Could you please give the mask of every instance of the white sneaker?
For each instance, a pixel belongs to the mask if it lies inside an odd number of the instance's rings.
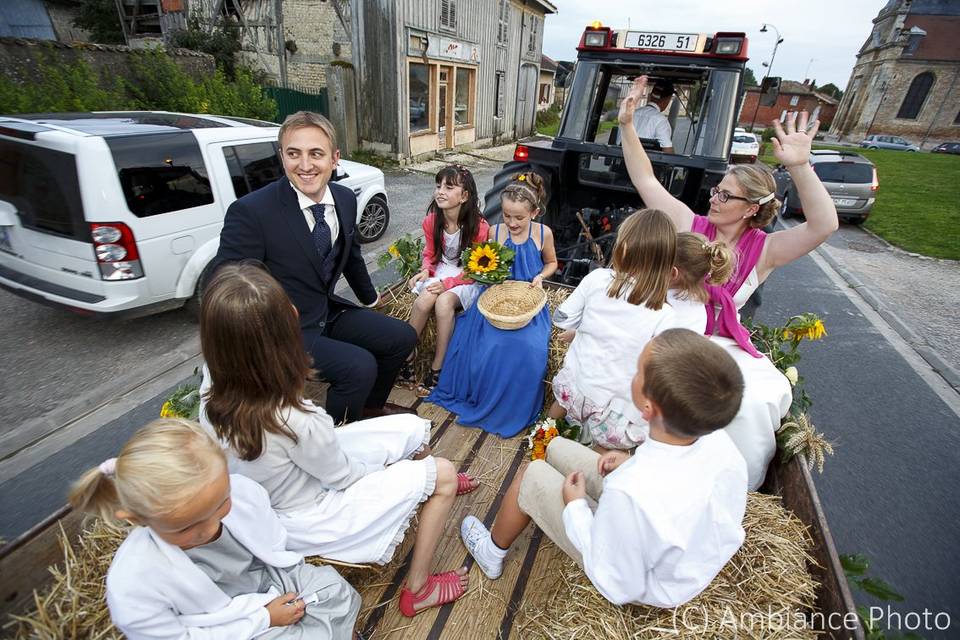
[[[498,548],[493,541],[490,532],[479,519],[469,514],[462,521],[460,530],[463,543],[482,571],[490,579],[496,579],[501,575],[503,568],[503,561],[507,551]]]

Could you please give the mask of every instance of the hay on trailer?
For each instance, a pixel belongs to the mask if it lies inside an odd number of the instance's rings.
[[[667,637],[689,640],[707,638],[753,638],[803,640],[817,638],[816,632],[806,626],[807,617],[814,609],[817,585],[807,569],[817,563],[810,554],[812,541],[806,527],[794,514],[783,507],[779,496],[750,493],[743,524],[746,534],[744,544],[702,594],[681,607],[670,609],[632,605],[618,607],[609,603],[592,586],[580,567],[563,554],[556,554],[547,568],[547,577],[534,591],[528,589],[518,615],[518,637],[534,639],[620,640],[625,639],[639,640]]]

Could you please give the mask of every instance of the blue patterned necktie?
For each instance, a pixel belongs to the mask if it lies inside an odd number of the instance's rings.
[[[315,223],[312,233],[312,238],[322,265],[322,274],[326,280],[329,280],[332,273],[333,263],[331,254],[332,252],[331,231],[325,219],[325,209],[327,205],[321,204],[310,205],[310,211],[314,217]]]

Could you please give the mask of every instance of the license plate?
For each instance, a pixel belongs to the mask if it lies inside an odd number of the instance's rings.
[[[699,34],[681,33],[649,32],[628,31],[626,35],[625,42],[625,48],[633,48],[678,51],[697,51]]]
[[[4,227],[0,227],[0,251],[8,252],[13,254],[13,250],[12,243],[9,228]]]
[[[854,206],[856,203],[856,199],[833,198],[834,203],[838,206],[847,207]]]

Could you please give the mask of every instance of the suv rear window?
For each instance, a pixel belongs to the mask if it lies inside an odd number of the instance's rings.
[[[756,143],[757,139],[752,135],[737,134],[733,137],[733,141],[737,143]]]
[[[230,171],[232,184],[237,198],[256,190],[274,181],[283,175],[283,169],[278,154],[277,142],[261,142],[224,147],[224,156]]]
[[[835,163],[822,163],[813,165],[814,170],[823,182],[844,183],[868,183],[872,182],[873,173],[871,165],[848,162],[839,162]]]
[[[89,235],[85,228],[75,156],[69,153],[23,143],[0,140],[0,198],[8,201],[17,208],[22,226],[36,230],[79,239],[87,239]]]
[[[149,135],[105,138],[113,156],[127,205],[134,215],[142,218],[209,204],[214,200],[208,175],[199,146],[193,134],[187,131]]]

